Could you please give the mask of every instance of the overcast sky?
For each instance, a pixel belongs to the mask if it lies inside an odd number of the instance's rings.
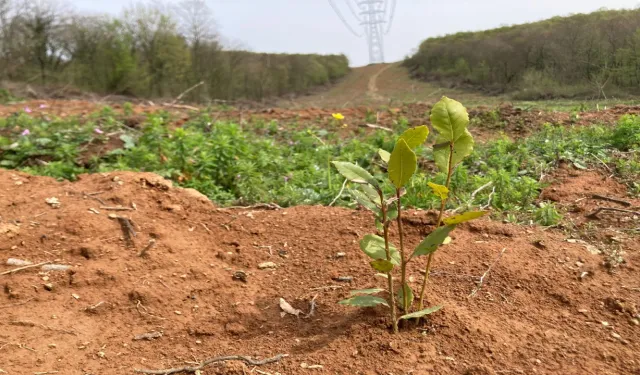
[[[349,58],[353,67],[368,64],[368,51],[365,39],[355,37],[343,25],[332,9],[328,0],[206,0],[215,15],[219,33],[229,40],[240,41],[247,47],[256,52],[303,53],[345,53]],[[478,30],[539,20],[558,15],[568,15],[572,13],[587,13],[605,6],[610,9],[635,7],[640,5],[640,0],[450,0],[446,1],[424,0],[397,0],[396,16],[391,29],[385,40],[385,52],[387,62],[400,60],[410,53],[426,38],[465,30]],[[132,0],[69,0],[80,12],[106,12],[117,15],[127,6],[131,4]],[[355,28],[357,23],[353,18],[344,0],[333,0],[342,10],[344,15]]]

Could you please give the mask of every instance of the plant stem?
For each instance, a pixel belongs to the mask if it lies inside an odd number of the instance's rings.
[[[432,252],[428,257],[427,265],[425,269],[424,277],[419,299],[418,310],[419,311],[423,309],[424,294],[426,290],[426,286],[429,278],[430,270],[435,252]],[[447,178],[445,186],[449,189],[452,175],[453,171],[453,161],[454,141],[449,144],[450,152],[448,163],[448,169]],[[440,227],[442,223],[442,219],[450,194],[448,194],[446,198],[441,201],[441,205],[436,225],[436,230]]]
[[[389,230],[387,222],[387,208],[382,191],[379,191],[379,194],[382,205],[381,204],[382,217],[384,233],[385,249],[387,260],[391,262],[391,254],[389,244]],[[398,324],[396,318],[396,305],[394,291],[394,287],[392,273],[391,271],[387,273],[388,285],[390,297],[389,303],[391,310],[391,317],[393,328],[393,333],[398,333]]]
[[[404,313],[407,314],[409,313],[409,303],[408,296],[405,289],[406,281],[406,264],[404,250],[404,237],[402,220],[401,211],[401,200],[400,189],[396,189],[397,205],[398,214],[397,215],[397,222],[399,234],[399,242],[400,248],[399,248],[401,259],[401,286],[403,294],[403,305]]]

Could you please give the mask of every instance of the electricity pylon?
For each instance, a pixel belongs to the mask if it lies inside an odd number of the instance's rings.
[[[344,0],[352,15],[363,29],[366,39],[369,51],[369,59],[371,64],[380,63],[384,63],[384,35],[389,33],[394,19],[396,4],[396,0]],[[342,13],[334,0],[329,0],[330,4],[338,16],[350,32],[359,37],[364,35],[356,32]],[[386,32],[384,26],[386,24]]]

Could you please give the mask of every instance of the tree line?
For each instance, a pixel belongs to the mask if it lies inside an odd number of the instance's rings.
[[[415,77],[426,80],[444,80],[497,91],[514,91],[516,96],[525,99],[537,99],[555,97],[605,97],[612,94],[640,94],[640,9],[629,10],[602,10],[588,14],[577,14],[565,17],[555,17],[544,21],[477,32],[463,32],[442,37],[430,38],[422,42],[417,52],[405,60],[405,64]]]
[[[314,87],[332,82],[349,72],[348,59],[343,55],[279,54],[255,53],[242,49],[223,45],[215,30],[213,13],[204,0],[184,0],[174,5],[158,3],[139,3],[124,10],[120,17],[77,14],[64,0],[0,0],[0,80],[45,84],[66,84],[99,93],[129,95],[139,97],[174,97],[201,82],[199,86],[185,95],[185,99],[202,102],[214,99],[234,100],[243,99],[259,100],[273,96],[303,93]]]

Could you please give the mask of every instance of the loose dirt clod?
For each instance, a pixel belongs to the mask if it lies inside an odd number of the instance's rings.
[[[142,340],[146,340],[150,341],[163,336],[163,332],[153,331],[147,333],[141,334],[134,336],[133,340],[136,341]]]
[[[279,305],[283,312],[281,313],[281,317],[283,317],[287,314],[290,314],[299,317],[299,315],[303,313],[301,310],[293,308],[285,299],[281,298],[280,299]]]
[[[258,265],[258,268],[262,270],[269,269],[273,269],[277,268],[277,264],[273,262],[263,262]]]

